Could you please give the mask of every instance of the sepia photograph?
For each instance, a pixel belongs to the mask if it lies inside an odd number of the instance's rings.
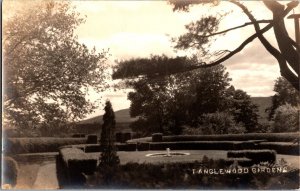
[[[1,188],[18,190],[69,189],[135,189],[254,190],[292,190],[300,188],[300,79],[300,0],[294,0],[148,0],[142,1],[118,0],[2,0],[2,123]]]

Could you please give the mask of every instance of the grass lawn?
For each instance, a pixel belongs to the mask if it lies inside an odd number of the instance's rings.
[[[120,157],[121,164],[125,164],[129,162],[146,163],[160,163],[164,162],[168,163],[181,162],[192,162],[197,160],[200,161],[202,160],[204,155],[205,155],[209,158],[216,159],[226,159],[227,157],[227,151],[221,150],[182,150],[178,151],[175,152],[191,153],[190,154],[190,155],[181,156],[165,157],[146,157],[147,154],[156,153],[165,153],[165,151],[132,151],[134,152],[119,151],[118,153],[119,159]],[[299,168],[300,161],[300,157],[299,156],[287,155],[283,155],[277,154],[277,160],[284,158],[284,160],[288,162],[292,167]],[[100,155],[100,153],[88,153],[92,159],[98,159]],[[170,152],[174,152],[176,151],[172,151]]]

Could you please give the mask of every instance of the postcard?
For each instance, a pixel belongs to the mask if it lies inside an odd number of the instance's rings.
[[[2,4],[2,91],[2,140],[1,189],[194,189],[198,190],[207,189],[299,189],[299,149],[300,131],[299,127],[300,91],[299,79],[300,51],[300,1],[186,0],[148,1],[120,1],[4,0]]]

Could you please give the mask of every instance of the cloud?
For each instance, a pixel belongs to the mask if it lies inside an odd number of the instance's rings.
[[[234,11],[221,21],[220,30],[222,30],[249,22],[249,20],[238,7],[227,1],[222,1],[219,7],[213,8],[206,6],[194,6],[188,13],[182,12],[173,12],[172,7],[164,1],[126,1],[122,2],[112,1],[75,1],[74,3],[83,15],[87,15],[87,21],[76,30],[79,40],[84,43],[89,47],[96,46],[97,50],[105,49],[109,48],[111,56],[109,62],[113,64],[114,60],[126,59],[140,57],[148,57],[152,54],[165,54],[169,56],[176,56],[170,41],[170,37],[175,37],[185,33],[185,25],[200,18],[204,15],[214,14],[218,11],[225,12]],[[245,47],[242,51],[235,55],[224,63],[228,70],[232,79],[232,84],[237,88],[242,89],[252,96],[269,96],[273,94],[273,87],[275,79],[280,75],[278,63],[265,49],[262,45],[260,41],[256,39]],[[211,48],[213,50],[217,50],[224,49],[233,50],[251,35],[255,33],[253,26],[249,26],[241,29],[232,31],[223,37],[219,37]],[[254,15],[257,19],[268,19],[272,18],[272,13],[264,6],[262,2],[257,1],[245,2],[244,3]],[[124,108],[129,107],[129,102],[127,99],[126,92],[105,92],[103,98],[111,98],[116,103],[116,107]],[[271,28],[264,36],[277,48],[275,36]],[[287,19],[286,24],[289,34],[294,38],[294,24],[292,20]]]
[[[112,35],[105,39],[82,38],[79,41],[84,43],[90,47],[96,46],[97,49],[105,49],[109,48],[112,55],[113,59],[117,59],[119,60],[123,59],[127,59],[135,57],[148,57],[152,54],[160,54],[158,55],[164,54],[170,56],[176,55],[171,47],[171,43],[166,35],[162,34],[144,34],[134,33],[123,32],[119,33],[112,34]]]

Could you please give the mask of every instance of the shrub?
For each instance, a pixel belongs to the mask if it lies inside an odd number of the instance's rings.
[[[162,142],[162,140],[163,134],[161,133],[155,133],[153,134],[152,135],[152,142]]]
[[[271,122],[265,122],[258,124],[256,131],[258,133],[269,133],[274,132],[274,128],[272,124],[271,126]]]
[[[101,168],[99,169],[104,168],[107,166],[114,166],[119,164],[120,160],[118,156],[117,156],[115,143],[114,136],[114,132],[116,123],[115,119],[115,115],[111,104],[110,101],[106,101],[104,109],[105,110],[105,114],[103,116],[103,122],[101,136],[100,144],[103,149],[102,150],[100,158],[100,162],[99,166]]]
[[[87,144],[97,144],[98,139],[97,135],[93,135],[95,134],[91,135],[88,135],[87,140]]]
[[[4,152],[9,153],[15,154],[24,153],[28,153],[49,152],[57,152],[59,151],[59,147],[67,145],[81,144],[85,144],[87,139],[83,138],[62,138],[44,137],[40,137],[38,138],[9,138],[5,141],[4,146]]]
[[[274,123],[274,132],[292,132],[299,131],[299,112],[300,106],[296,107],[294,107],[289,104],[286,104],[279,107],[275,110]]]
[[[3,164],[2,184],[9,184],[13,187],[15,186],[17,182],[18,170],[18,165],[16,161],[13,158],[9,157],[4,157],[3,160]]]
[[[258,164],[262,162],[267,162],[274,163],[276,160],[276,152],[272,150],[241,150],[239,151],[230,151],[227,153],[227,157],[230,158],[247,158],[251,159],[254,163]]]
[[[232,134],[239,133],[243,133],[247,130],[242,125],[238,124],[236,124],[231,115],[227,113],[221,112],[215,112],[217,113],[212,113],[204,114],[201,118],[201,124],[199,128],[201,129],[203,134],[226,134],[230,133]]]

